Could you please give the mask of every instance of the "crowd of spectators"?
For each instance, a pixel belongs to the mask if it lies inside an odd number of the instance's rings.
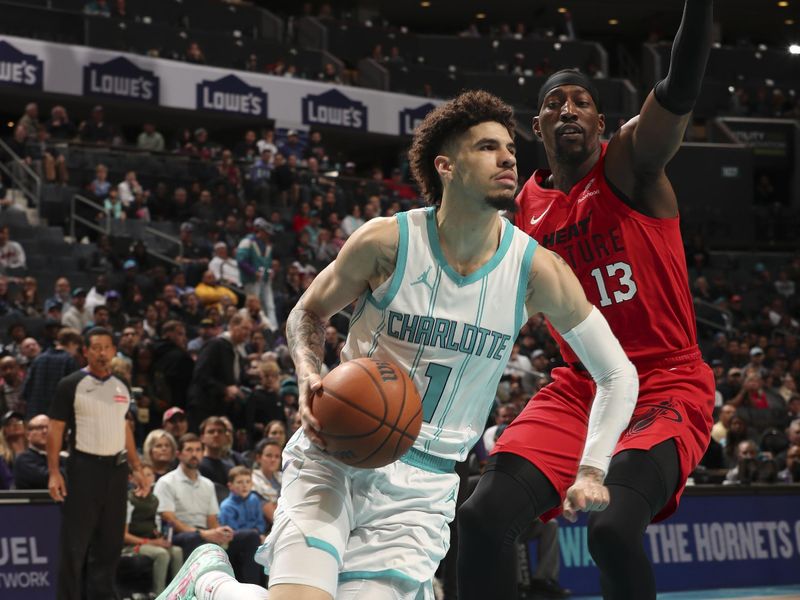
[[[252,569],[252,549],[269,529],[280,487],[280,449],[299,426],[297,410],[298,389],[284,334],[287,315],[314,277],[334,259],[345,240],[367,220],[422,205],[416,189],[405,181],[403,164],[386,174],[378,167],[356,178],[356,164],[333,165],[321,132],[246,131],[230,148],[214,143],[203,128],[179,136],[173,145],[150,124],[135,139],[142,152],[168,149],[191,156],[206,166],[210,177],[170,188],[146,174],[129,171],[112,180],[104,164],[96,164],[89,181],[80,181],[85,193],[103,207],[96,219],[164,220],[179,224],[182,251],[171,264],[153,259],[139,243],[122,252],[107,236],[96,237],[93,286],[75,287],[63,276],[51,290],[37,290],[37,273],[25,269],[25,248],[13,240],[14,228],[0,228],[0,310],[10,321],[0,359],[0,488],[40,488],[47,484],[43,440],[51,397],[58,380],[84,364],[81,333],[99,325],[115,332],[117,348],[113,371],[129,385],[134,399],[128,417],[154,486],[132,494],[125,553],[145,546],[154,563],[153,590],[158,590],[181,561],[177,546],[186,554],[204,540],[227,544],[243,579],[257,581],[260,575]],[[695,481],[762,482],[800,482],[800,345],[799,256],[786,262],[775,277],[759,262],[745,281],[730,279],[699,240],[691,239],[686,248],[694,295],[724,315],[718,328],[701,327],[704,354],[718,378],[717,412],[712,444]],[[541,316],[533,316],[520,332],[496,395],[496,409],[474,454],[479,465],[501,432],[535,392],[550,381],[550,370],[562,363]],[[37,123],[38,109],[29,106],[14,132],[64,132],[109,144],[116,135],[97,106],[88,121],[71,128],[65,111],[55,106],[47,123]],[[326,329],[324,369],[335,368],[348,326],[345,314],[333,318]],[[202,506],[175,493],[178,479],[204,489]],[[40,339],[28,335],[23,316],[45,320]],[[172,542],[161,532],[172,529]]]

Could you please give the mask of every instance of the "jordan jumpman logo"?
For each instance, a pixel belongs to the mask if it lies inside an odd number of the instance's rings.
[[[428,275],[431,270],[432,266],[429,266],[415,281],[410,284],[412,286],[419,284],[423,284],[427,287],[433,292],[433,287],[428,281]]]

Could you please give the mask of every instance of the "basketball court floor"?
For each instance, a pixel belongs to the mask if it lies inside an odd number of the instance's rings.
[[[781,586],[775,587],[743,588],[662,593],[658,594],[658,600],[800,600],[800,586]],[[600,596],[573,596],[571,600],[602,600]]]

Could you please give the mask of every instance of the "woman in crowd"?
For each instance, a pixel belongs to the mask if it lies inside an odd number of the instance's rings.
[[[281,490],[281,473],[280,469],[282,446],[276,441],[269,439],[262,439],[256,446],[256,467],[253,471],[252,479],[253,483],[253,491],[260,495],[264,501],[262,508],[264,516],[270,528],[272,524],[275,510]]]
[[[173,436],[163,429],[155,429],[148,434],[143,445],[143,458],[144,462],[152,467],[156,482],[161,477],[176,467],[177,443]]]
[[[265,439],[277,442],[282,449],[285,445],[288,438],[286,424],[281,420],[276,419],[269,422],[265,429]]]

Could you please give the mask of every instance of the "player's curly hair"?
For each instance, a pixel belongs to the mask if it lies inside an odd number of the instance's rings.
[[[465,91],[450,101],[437,107],[429,113],[415,130],[411,147],[408,154],[412,176],[419,186],[423,195],[430,204],[440,204],[443,192],[443,185],[434,164],[435,157],[440,154],[447,143],[473,126],[488,121],[492,121],[503,124],[513,139],[516,125],[512,107],[497,97],[483,90]]]

